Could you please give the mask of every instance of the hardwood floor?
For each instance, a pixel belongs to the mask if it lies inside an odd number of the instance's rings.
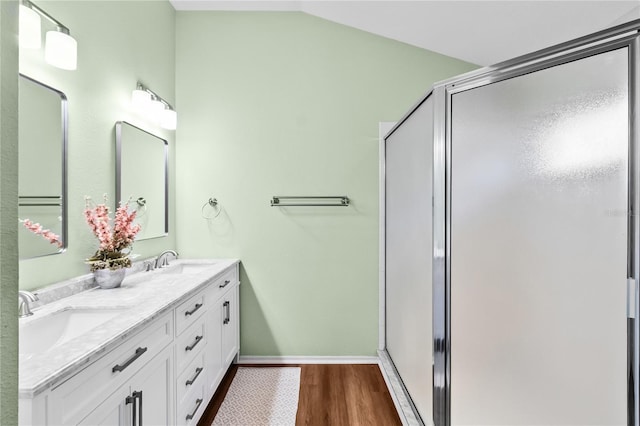
[[[401,424],[390,395],[377,365],[331,364],[306,364],[301,366],[300,390],[296,426],[392,426]],[[233,364],[228,371],[197,426],[209,426],[213,422],[239,366]],[[281,367],[285,365],[239,365],[250,367]]]

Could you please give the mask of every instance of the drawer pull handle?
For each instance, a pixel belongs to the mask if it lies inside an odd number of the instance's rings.
[[[185,351],[189,351],[193,350],[198,343],[202,340],[203,336],[199,335],[201,336],[196,336],[195,341],[193,344],[185,347]]]
[[[197,303],[194,308],[193,310],[185,312],[185,316],[189,316],[193,314],[203,306],[203,304],[199,303]]]
[[[203,368],[199,367],[201,368],[196,368],[196,373],[192,379],[186,381],[186,386],[192,385],[196,380],[200,374],[203,370]]]
[[[189,420],[193,419],[200,406],[203,401],[203,399],[197,399],[196,402],[196,406],[194,410],[190,415],[189,413],[186,417],[186,420]]]
[[[122,372],[137,359],[143,354],[147,351],[147,347],[141,348],[143,347],[138,347],[135,352],[133,356],[127,360],[124,364],[120,365],[120,364],[115,365],[112,369],[112,372]]]
[[[227,286],[230,282],[230,280],[226,280],[225,279],[224,284],[219,285],[219,288],[223,288]]]

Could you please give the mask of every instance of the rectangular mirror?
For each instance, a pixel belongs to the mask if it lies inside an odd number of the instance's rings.
[[[42,236],[28,230],[23,223],[19,223],[19,258],[25,259],[60,253],[67,247],[66,191],[67,110],[67,99],[64,93],[24,75],[20,75],[19,82],[19,219],[33,222],[54,233],[59,238],[60,244],[52,244]]]
[[[122,121],[116,123],[116,202],[131,200],[131,206],[139,211],[135,222],[141,225],[141,230],[136,239],[141,240],[166,236],[168,232],[168,145],[167,141],[126,122]]]

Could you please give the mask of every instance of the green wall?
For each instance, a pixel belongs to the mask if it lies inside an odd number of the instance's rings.
[[[106,192],[115,206],[115,122],[121,120],[128,121],[169,141],[170,169],[170,232],[168,237],[136,242],[133,253],[150,256],[169,248],[175,248],[175,213],[173,209],[175,194],[175,132],[164,130],[129,110],[131,92],[139,80],[173,104],[175,95],[175,11],[167,1],[46,1],[39,5],[69,28],[78,43],[78,69],[74,71],[61,70],[44,63],[42,51],[20,50],[20,71],[67,94],[69,111],[68,172],[69,239],[68,250],[62,254],[20,261],[20,288],[31,289],[87,273],[89,268],[83,262],[97,249],[97,242],[83,220],[84,196],[89,195],[100,201]]]
[[[200,12],[177,12],[176,98],[181,116],[177,134],[177,246],[183,257],[237,257],[242,260],[241,289],[241,351],[243,355],[299,355],[368,356],[376,354],[378,331],[378,122],[398,120],[436,81],[473,69],[474,65],[300,13]],[[273,195],[344,195],[353,199],[349,208],[271,208],[268,202]],[[201,219],[201,208],[209,197],[217,197],[225,211],[214,221]]]
[[[136,243],[134,251],[146,257],[176,246],[183,257],[238,257],[242,259],[242,353],[247,355],[374,355],[377,342],[377,244],[378,222],[377,171],[378,121],[396,121],[435,81],[470,70],[474,65],[299,13],[250,13],[176,12],[166,1],[47,1],[40,5],[70,28],[78,43],[78,71],[61,71],[44,63],[41,52],[21,52],[19,67],[16,40],[17,1],[0,0],[0,320],[0,424],[16,424],[17,408],[17,176],[17,70],[65,92],[69,100],[69,249],[62,254],[19,262],[20,288],[32,289],[88,272],[83,260],[92,254],[97,244],[83,220],[84,194],[99,199],[104,191],[115,197],[114,122],[125,119],[170,141],[170,236]],[[160,129],[129,110],[130,93],[139,79],[177,107],[180,116],[178,134]],[[270,196],[279,195],[347,194],[354,201],[350,208],[269,208]],[[214,195],[225,209],[214,222],[201,219],[201,206]]]
[[[17,315],[18,270],[17,235],[16,221],[17,222],[18,164],[18,52],[16,35],[18,2],[11,1],[0,1],[0,177],[0,379],[0,425],[17,425],[18,354],[17,347],[18,322]]]

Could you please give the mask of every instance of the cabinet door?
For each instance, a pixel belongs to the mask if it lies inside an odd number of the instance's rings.
[[[130,404],[126,404],[126,399],[130,392],[129,386],[125,385],[109,397],[76,425],[97,426],[126,426],[131,424],[132,408]]]
[[[124,385],[102,403],[77,425],[93,426],[166,425],[173,425],[173,402],[171,385],[173,362],[173,347],[168,347],[135,375],[128,384]],[[137,398],[129,398],[135,394]]]
[[[225,369],[230,365],[238,351],[239,346],[238,325],[238,287],[234,286],[222,299],[223,320],[222,323],[222,352],[223,368]]]
[[[77,424],[85,418],[104,402],[107,397],[126,385],[127,389],[134,377],[173,341],[173,312],[168,312],[152,322],[126,341],[51,391],[46,404],[46,412],[47,424],[58,425],[70,425]],[[118,365],[123,369],[114,373],[113,368]],[[142,348],[147,348],[146,352],[137,352]]]
[[[206,353],[207,384],[206,391],[208,396],[213,395],[225,371],[222,365],[222,351],[221,347],[223,322],[225,317],[226,311],[223,307],[223,300],[210,307],[208,314],[207,329],[209,338],[205,349]]]
[[[142,392],[137,409],[142,411],[141,416],[142,421],[135,420],[137,425],[174,425],[172,377],[173,365],[173,347],[168,347],[154,358],[151,362],[142,369],[132,378],[131,385],[131,392]]]

